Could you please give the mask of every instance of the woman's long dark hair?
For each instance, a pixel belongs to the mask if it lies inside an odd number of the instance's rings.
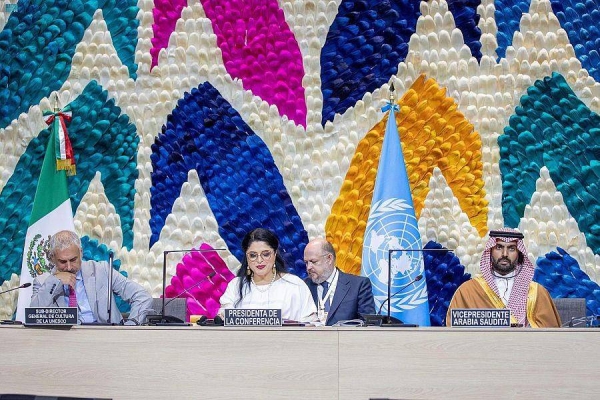
[[[247,233],[241,243],[244,254],[237,276],[240,277],[239,286],[239,300],[235,302],[234,307],[240,303],[244,294],[244,285],[250,287],[251,277],[247,272],[249,268],[246,253],[251,244],[255,242],[264,242],[275,251],[275,265],[276,273],[280,275],[283,273],[288,272],[284,260],[279,251],[279,240],[273,232],[269,230],[261,228],[257,228]]]

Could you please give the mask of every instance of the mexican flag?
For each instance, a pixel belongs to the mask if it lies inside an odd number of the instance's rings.
[[[32,282],[35,277],[51,269],[45,253],[50,237],[57,232],[63,230],[74,230],[73,214],[69,196],[67,180],[67,169],[57,170],[57,150],[61,153],[61,141],[64,146],[64,139],[60,137],[66,133],[63,112],[51,114],[47,121],[50,125],[50,136],[39,179],[25,240],[20,281],[21,285],[28,282]],[[30,305],[32,286],[19,290],[19,295],[17,307],[16,320],[24,321],[24,309]]]

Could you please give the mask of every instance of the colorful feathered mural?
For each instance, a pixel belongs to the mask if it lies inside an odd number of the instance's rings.
[[[83,238],[85,258],[105,259],[109,249],[115,252],[120,272],[139,282],[156,297],[161,295],[164,250],[202,248],[209,253],[170,254],[167,263],[167,294],[173,296],[215,271],[215,275],[186,295],[190,314],[215,315],[223,288],[234,275],[242,256],[241,239],[250,228],[267,227],[277,233],[290,271],[305,278],[302,254],[308,239],[327,236],[337,250],[339,268],[359,275],[364,235],[385,127],[384,105],[394,82],[398,107],[397,122],[407,170],[423,247],[452,249],[451,253],[430,252],[424,258],[432,325],[442,325],[449,300],[459,284],[477,271],[487,231],[507,226],[521,229],[537,269],[535,277],[556,297],[586,297],[589,314],[600,314],[600,203],[597,196],[600,177],[600,3],[596,0],[185,0],[22,0],[0,3],[0,207],[0,283],[3,290],[18,285],[25,234],[49,131],[42,115],[57,104],[73,111],[69,128],[78,174],[68,179],[76,229]],[[0,318],[12,317],[16,304],[16,291],[0,298]]]

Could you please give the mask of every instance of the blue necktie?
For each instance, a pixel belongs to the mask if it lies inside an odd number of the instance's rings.
[[[325,281],[321,283],[322,289],[323,287],[322,299],[324,299],[327,293],[327,291],[329,287],[329,283],[326,281]],[[329,299],[326,303],[325,301],[324,307],[326,312],[329,312],[330,306],[330,304]]]

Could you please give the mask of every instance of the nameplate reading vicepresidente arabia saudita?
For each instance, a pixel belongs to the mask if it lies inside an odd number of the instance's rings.
[[[510,318],[510,309],[451,309],[451,327],[511,327]]]
[[[25,310],[25,324],[28,325],[76,325],[78,322],[78,307],[27,307]]]
[[[283,324],[281,309],[224,309],[224,326],[282,326]]]

